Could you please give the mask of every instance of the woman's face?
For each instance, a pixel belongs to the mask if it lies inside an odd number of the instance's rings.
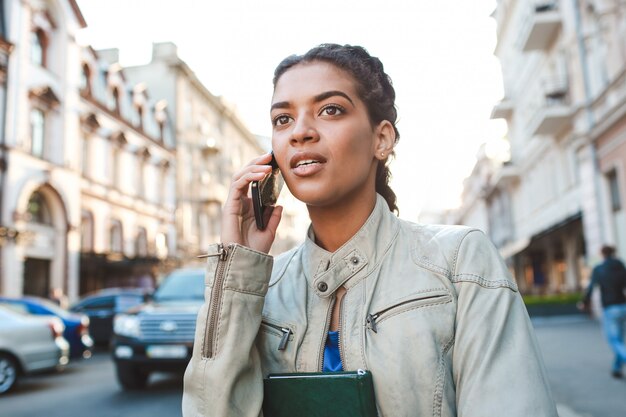
[[[348,73],[326,62],[313,62],[304,64],[298,64],[285,72],[276,84],[272,101],[271,118],[273,127],[272,144],[274,153],[289,189],[295,197],[311,206],[329,206],[374,195],[375,191],[376,153],[380,145],[379,128],[371,125],[365,105],[358,97],[354,80]]]

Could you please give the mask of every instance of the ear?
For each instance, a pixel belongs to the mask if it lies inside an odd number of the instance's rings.
[[[376,128],[375,157],[380,160],[385,160],[390,154],[393,150],[395,143],[396,135],[395,130],[391,122],[387,120],[382,120]]]

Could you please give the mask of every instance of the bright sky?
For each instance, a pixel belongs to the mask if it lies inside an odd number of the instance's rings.
[[[272,91],[271,81],[274,68],[286,55],[305,52],[313,46],[324,42],[359,44],[381,59],[395,86],[400,120],[398,126],[401,134],[396,160],[392,163],[393,187],[398,195],[401,217],[415,221],[420,212],[458,206],[463,180],[470,173],[480,144],[504,136],[506,131],[505,122],[489,120],[492,107],[503,95],[499,63],[493,55],[496,40],[494,19],[488,17],[495,7],[495,0],[343,0],[332,2],[257,0],[204,1],[200,0],[77,0],[88,25],[80,40],[98,48],[120,47],[122,65],[135,65],[150,61],[152,42],[172,41],[178,45],[179,53],[211,91],[235,105],[241,118],[254,134],[270,136],[269,107]]]

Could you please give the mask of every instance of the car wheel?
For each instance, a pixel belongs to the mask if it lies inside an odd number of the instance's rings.
[[[147,384],[149,373],[142,370],[131,364],[123,364],[120,363],[116,364],[117,378],[119,382],[123,389],[130,390],[136,390],[144,388]]]
[[[17,381],[18,377],[18,369],[17,364],[14,359],[6,355],[0,354],[0,394],[6,393],[12,389],[15,385]]]

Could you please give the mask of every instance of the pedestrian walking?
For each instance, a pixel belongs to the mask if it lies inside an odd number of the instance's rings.
[[[626,346],[624,342],[624,327],[626,323],[626,297],[624,292],[626,288],[626,268],[622,262],[615,257],[615,247],[605,245],[600,249],[604,260],[593,269],[591,279],[582,303],[583,310],[590,312],[591,297],[593,289],[597,286],[600,290],[602,309],[602,321],[605,334],[615,356],[611,372],[614,378],[623,378],[622,368],[626,360]]]
[[[394,88],[380,60],[358,46],[327,44],[314,48],[304,55],[287,57],[274,72],[274,90],[270,112],[273,152],[254,159],[234,175],[222,216],[221,243],[212,246],[208,254],[205,302],[198,316],[193,354],[184,377],[183,416],[254,417],[263,416],[264,377],[275,373],[370,370],[379,416],[406,416],[557,417],[556,411],[530,320],[516,285],[494,246],[481,231],[465,227],[420,225],[398,219],[395,194],[389,185],[389,159],[399,138]],[[265,228],[257,226],[249,190],[273,171],[273,157],[291,193],[306,204],[311,222],[304,244],[275,258],[268,255],[283,211],[278,205],[264,218]],[[339,406],[343,398],[332,401]]]

